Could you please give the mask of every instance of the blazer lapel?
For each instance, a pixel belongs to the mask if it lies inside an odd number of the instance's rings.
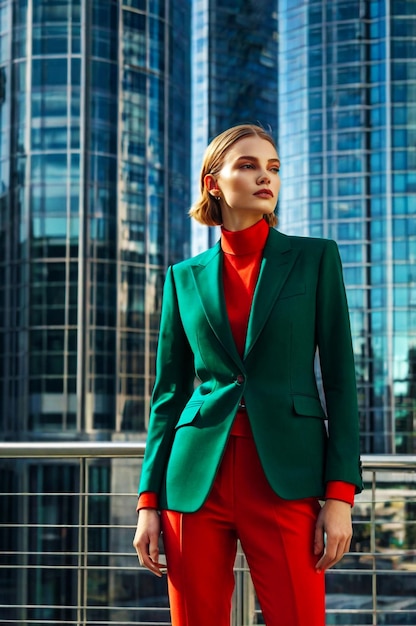
[[[210,249],[198,265],[191,266],[196,287],[207,319],[216,337],[240,368],[244,367],[240,356],[238,353],[231,330],[226,309],[223,287],[222,269],[223,265],[223,259],[220,245],[218,242],[217,245]]]
[[[265,323],[296,260],[298,253],[294,250],[291,247],[289,238],[275,230],[271,230],[265,247],[258,280],[254,294],[248,325],[244,357],[245,359],[255,343]]]

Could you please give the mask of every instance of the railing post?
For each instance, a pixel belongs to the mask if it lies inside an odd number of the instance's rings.
[[[19,610],[19,616],[22,624],[26,623],[28,616],[28,610],[25,601],[27,601],[27,592],[29,580],[31,573],[29,567],[29,540],[28,533],[26,529],[29,522],[29,502],[26,497],[23,501],[22,511],[23,523],[22,527],[17,529],[18,538],[18,546],[22,552],[21,561],[22,570],[18,574],[18,586],[17,593],[20,605]],[[21,462],[18,473],[18,483],[20,491],[25,492],[29,492],[28,475],[30,471],[30,464]]]
[[[376,550],[376,530],[375,526],[376,518],[376,469],[372,473],[371,500],[371,535],[370,540],[372,560],[372,625],[377,626],[377,573]]]
[[[87,491],[88,487],[87,474],[87,462],[86,458],[80,458],[79,473],[79,491],[80,495],[79,504],[78,535],[78,564],[77,587],[77,620],[78,626],[87,626],[87,548],[88,544],[87,531],[88,512]]]

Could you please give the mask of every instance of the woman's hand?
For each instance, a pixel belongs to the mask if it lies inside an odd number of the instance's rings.
[[[317,572],[323,572],[337,563],[350,548],[352,533],[351,506],[345,502],[333,499],[328,499],[323,506],[319,514],[316,526],[314,542],[314,555],[323,555],[316,565]]]
[[[147,568],[156,575],[162,577],[161,568],[166,568],[165,564],[159,564],[159,547],[158,545],[160,533],[160,520],[159,515],[156,509],[141,509],[139,512],[138,521],[133,543],[134,548],[135,548],[141,565]]]

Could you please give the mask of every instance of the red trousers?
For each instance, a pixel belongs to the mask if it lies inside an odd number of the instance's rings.
[[[312,498],[294,501],[283,500],[276,495],[269,485],[262,469],[252,437],[232,435],[208,500],[200,510],[194,513],[162,512],[162,525],[168,572],[168,581],[172,626],[229,626],[234,579],[233,569],[238,538],[246,557],[266,626],[325,626],[325,600],[324,575],[316,573],[315,566],[318,559],[312,552],[316,519],[320,508],[319,502]]]

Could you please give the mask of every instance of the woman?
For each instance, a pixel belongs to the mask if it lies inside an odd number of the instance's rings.
[[[349,548],[352,533],[351,510],[355,493],[361,491],[356,390],[348,311],[337,244],[328,240],[285,236],[272,228],[276,223],[275,209],[280,187],[279,160],[273,138],[257,125],[239,125],[218,135],[207,148],[201,172],[201,197],[189,214],[206,225],[222,225],[221,241],[210,250],[168,269],[164,291],[155,381],[146,450],[139,489],[139,517],[134,542],[141,564],[160,576],[158,540],[162,526],[167,565],[172,626],[229,626],[235,553],[238,538],[246,556],[266,626],[323,626],[325,622],[324,571],[339,561]],[[325,397],[326,413],[320,403],[314,371],[314,358],[318,349]]]

